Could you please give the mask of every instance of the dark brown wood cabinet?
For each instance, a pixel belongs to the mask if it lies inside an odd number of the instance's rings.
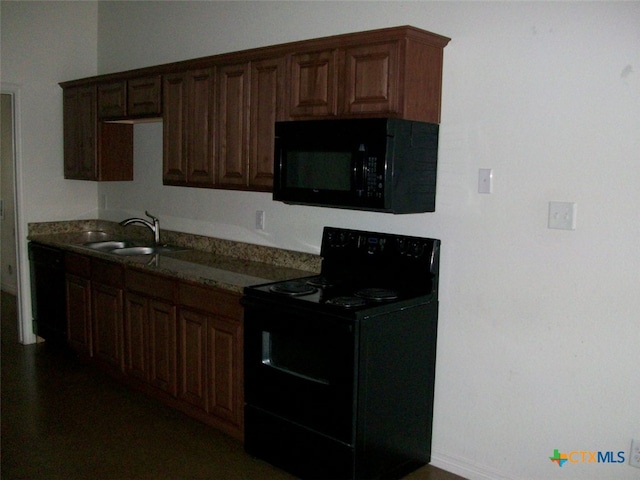
[[[450,39],[409,27],[396,28],[329,38],[312,42],[307,49],[291,54],[289,86],[290,97],[288,115],[290,119],[369,117],[392,117],[436,123],[440,123],[440,114],[443,49]],[[317,49],[325,43],[326,49]]]
[[[65,258],[66,296],[67,302],[67,337],[69,345],[82,356],[89,357],[93,356],[91,318],[91,307],[90,258],[85,256],[67,252]]]
[[[217,123],[218,150],[215,160],[218,170],[217,187],[224,188],[248,187],[248,154],[249,132],[250,67],[248,61],[236,64],[222,65],[217,68],[218,76],[218,92],[217,96],[218,112],[216,117]]]
[[[124,371],[123,340],[123,300],[124,270],[121,265],[92,258],[91,265],[91,286],[92,300],[91,304],[92,316],[92,337],[94,358],[117,371]]]
[[[176,309],[174,295],[175,289],[175,280],[161,276],[149,274],[135,269],[127,269],[125,273],[125,282],[126,286],[124,320],[124,355],[125,373],[175,397],[177,391],[176,370]]]
[[[133,130],[131,125],[98,122],[96,111],[97,107],[97,93],[96,84],[66,88],[63,94],[64,162],[64,175],[66,179],[104,181],[121,181],[133,179]]]
[[[213,68],[182,72],[165,76],[163,86],[164,104],[163,121],[163,183],[170,185],[181,185],[213,187],[215,179],[214,156],[215,152],[214,119],[215,73]]]
[[[181,282],[179,289],[180,303],[178,317],[178,358],[180,383],[178,396],[208,415],[208,422],[236,438],[243,438],[243,412],[244,398],[243,383],[242,308],[239,302],[240,295],[210,287]]]
[[[290,73],[288,89],[290,96],[288,115],[291,119],[314,117],[329,117],[337,115],[338,77],[337,50],[333,49],[306,51],[292,54],[290,58]]]
[[[400,73],[399,66],[400,48],[399,41],[390,42],[372,45],[356,46],[345,49],[341,54],[343,73],[343,91],[341,97],[343,112],[348,115],[369,114],[400,114]]]
[[[261,191],[270,191],[273,186],[273,123],[278,120],[294,120],[369,117],[391,117],[435,123],[440,123],[443,49],[451,39],[409,26],[403,26],[315,39],[207,57],[64,83],[65,177],[92,180],[132,180],[132,125],[117,123],[163,116],[163,183],[169,185]]]
[[[249,189],[269,191],[273,188],[275,122],[284,119],[283,114],[284,94],[285,60],[283,56],[251,61],[251,86],[249,119],[250,118],[248,181]]]
[[[148,117],[159,117],[162,112],[162,98],[161,93],[162,79],[160,75],[98,83],[97,87],[98,101],[97,113],[99,118],[105,120],[131,120]]]
[[[117,378],[200,420],[242,440],[244,419],[242,311],[239,294],[112,262],[67,251],[65,258],[68,344],[82,357],[93,358],[100,367]]]

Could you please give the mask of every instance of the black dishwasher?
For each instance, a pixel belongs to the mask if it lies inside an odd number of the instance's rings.
[[[66,322],[66,300],[64,254],[62,250],[37,243],[29,242],[29,251],[31,282],[31,291],[33,322],[33,330],[35,334],[52,343],[61,344],[66,342],[67,333]]]

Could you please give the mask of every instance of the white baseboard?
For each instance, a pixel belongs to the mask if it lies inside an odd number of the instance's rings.
[[[515,478],[506,476],[501,473],[493,471],[485,466],[471,464],[463,459],[432,452],[430,464],[438,468],[460,476],[468,480],[516,480]]]

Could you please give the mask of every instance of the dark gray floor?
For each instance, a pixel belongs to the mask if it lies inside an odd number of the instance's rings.
[[[97,480],[102,479],[208,479],[294,479],[290,475],[245,454],[240,443],[137,392],[128,389],[90,366],[81,364],[73,355],[50,348],[45,344],[22,346],[17,343],[15,297],[2,292],[1,459],[1,476],[2,480],[31,479]],[[425,467],[410,475],[406,480],[461,480],[461,478],[433,467]]]

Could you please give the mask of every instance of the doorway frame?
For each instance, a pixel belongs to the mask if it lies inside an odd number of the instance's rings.
[[[28,234],[24,208],[23,167],[21,143],[21,108],[20,104],[21,92],[20,85],[0,81],[0,93],[11,95],[11,101],[13,120],[13,130],[14,192],[16,259],[17,300],[18,332],[18,341],[22,344],[31,344],[36,342],[36,336],[33,332],[31,303],[30,301],[31,295],[27,241]]]

